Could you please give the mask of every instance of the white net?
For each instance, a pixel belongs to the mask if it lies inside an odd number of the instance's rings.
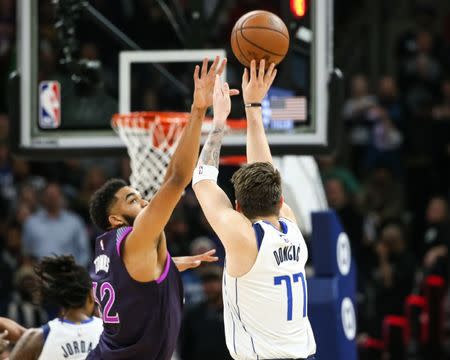
[[[125,115],[115,115],[112,123],[112,127],[118,134],[127,147],[130,160],[131,171],[130,182],[131,186],[138,190],[144,199],[149,200],[159,188],[163,181],[169,163],[172,155],[177,145],[187,120],[187,115],[184,113],[161,114],[147,113],[132,113]]]

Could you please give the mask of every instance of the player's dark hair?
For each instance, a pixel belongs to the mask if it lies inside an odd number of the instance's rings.
[[[279,171],[273,167],[273,165],[267,162],[257,162],[245,165],[235,172],[231,180],[233,184],[235,192],[235,197],[239,204],[244,215],[249,219],[253,219],[259,216],[263,216],[278,215],[280,208],[280,200],[282,195],[281,178]]]
[[[109,221],[109,213],[112,206],[113,206],[117,199],[115,196],[119,190],[128,185],[125,181],[121,179],[111,179],[95,192],[91,198],[89,207],[90,215],[92,222],[101,229],[105,231],[109,229],[111,225]]]
[[[38,290],[42,296],[44,301],[58,306],[65,309],[75,309],[84,307],[88,296],[92,288],[92,283],[89,274],[85,268],[77,264],[72,256],[65,256],[60,256],[44,257],[35,267],[35,272],[38,277]]]

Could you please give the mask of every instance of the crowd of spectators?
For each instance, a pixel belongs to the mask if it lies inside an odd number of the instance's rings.
[[[418,25],[399,38],[395,55],[398,66],[396,73],[383,76],[371,87],[365,74],[350,75],[348,96],[342,111],[347,136],[342,147],[335,153],[317,158],[330,208],[335,209],[349,237],[358,268],[358,297],[359,331],[379,336],[382,317],[387,314],[402,314],[405,295],[420,291],[419,275],[436,274],[447,280],[449,272],[450,220],[450,32],[433,33],[430,28]],[[94,240],[99,231],[89,221],[88,204],[90,196],[106,179],[117,176],[128,179],[131,174],[127,158],[72,159],[56,162],[28,161],[12,156],[7,142],[10,124],[6,111],[6,78],[15,61],[15,20],[13,0],[0,0],[0,284],[0,314],[13,319],[27,327],[37,327],[55,315],[55,309],[47,308],[33,292],[33,263],[44,256],[71,252],[80,264],[89,265]],[[172,255],[196,254],[216,247],[220,257],[219,265],[183,272],[187,307],[178,356],[182,359],[225,359],[229,356],[224,343],[220,272],[223,261],[223,248],[201,212],[192,191],[187,190],[166,228],[167,241]],[[94,5],[142,46],[148,49],[177,48],[181,45],[156,2],[147,0],[128,2],[95,0]],[[105,86],[110,95],[117,95],[117,80],[113,68],[117,67],[117,47],[100,32],[93,32],[91,23],[80,27],[80,56],[92,60],[101,59],[103,63]],[[57,70],[56,35],[51,25],[50,1],[42,1],[41,15],[40,76],[44,78]],[[208,47],[224,41],[231,25],[244,10],[263,7],[264,1],[235,1],[217,20],[220,26],[202,35],[203,46]],[[173,105],[173,97],[160,89],[165,85],[157,82],[143,92],[138,105],[152,107],[160,102]],[[212,1],[207,3],[206,14],[212,8]],[[272,2],[268,1],[268,8],[276,12]]]
[[[358,266],[359,319],[359,331],[380,337],[383,316],[390,314],[404,314],[405,298],[410,294],[420,294],[423,289],[423,278],[431,274],[440,276],[447,281],[449,272],[450,220],[449,206],[450,192],[450,97],[450,39],[445,32],[433,32],[436,13],[431,6],[419,7],[415,26],[404,33],[397,40],[396,53],[388,55],[395,57],[396,73],[384,75],[370,86],[366,74],[354,74],[349,81],[349,94],[342,111],[347,136],[343,150],[336,156],[319,159],[329,205],[335,209],[349,235]]]

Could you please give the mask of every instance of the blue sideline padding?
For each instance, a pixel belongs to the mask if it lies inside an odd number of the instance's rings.
[[[323,211],[312,214],[312,261],[316,276],[308,279],[308,296],[309,306],[308,313],[314,333],[317,345],[316,360],[357,360],[357,351],[355,339],[356,335],[356,311],[355,304],[356,282],[356,267],[351,255],[350,245],[343,230],[339,220],[333,211]]]

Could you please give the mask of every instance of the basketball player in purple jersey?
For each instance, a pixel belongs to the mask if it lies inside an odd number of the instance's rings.
[[[110,180],[93,195],[90,204],[90,212],[93,222],[107,232],[96,239],[94,267],[91,274],[95,296],[101,310],[104,327],[98,346],[91,352],[87,359],[117,360],[122,359],[135,360],[169,360],[174,352],[180,328],[183,299],[183,290],[178,270],[168,252],[163,230],[182,194],[191,179],[199,149],[202,122],[208,107],[212,105],[213,88],[216,74],[222,74],[226,63],[225,59],[219,67],[220,60],[217,56],[208,72],[208,59],[203,60],[202,68],[196,66],[194,73],[194,82],[195,86],[190,120],[185,129],[170,163],[163,183],[150,202],[143,200],[138,192],[121,180]],[[234,89],[233,94],[240,93]]]

